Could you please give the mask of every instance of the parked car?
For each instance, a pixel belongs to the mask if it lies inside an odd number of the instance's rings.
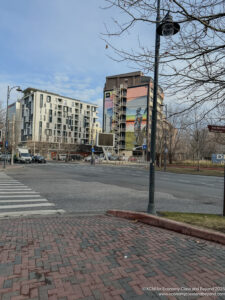
[[[136,157],[132,157],[132,156],[128,158],[128,161],[132,161],[130,162],[135,161],[136,163],[137,159]]]
[[[92,155],[88,155],[90,156],[86,156],[84,159],[85,162],[90,162],[92,158]],[[99,158],[99,156],[95,155],[94,156],[95,160],[98,160]]]
[[[37,163],[46,163],[46,161],[44,157],[39,155],[34,156],[32,158],[32,162]]]
[[[112,155],[108,158],[110,159],[108,160],[115,161],[119,160],[119,156],[113,155]]]
[[[3,161],[5,160],[6,157],[6,161],[11,162],[11,154],[0,154],[0,160]]]
[[[70,156],[71,160],[82,160],[83,158],[83,156],[79,154],[71,154]]]

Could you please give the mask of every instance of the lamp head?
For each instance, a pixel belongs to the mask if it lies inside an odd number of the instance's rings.
[[[22,90],[19,85],[16,90],[16,91],[21,92],[22,92]]]
[[[173,19],[169,12],[168,12],[164,18],[163,19],[161,23],[157,28],[157,32],[159,35],[167,37],[170,36],[174,35],[180,31],[180,26],[177,22],[173,22]]]

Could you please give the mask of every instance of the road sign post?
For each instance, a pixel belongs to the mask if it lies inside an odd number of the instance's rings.
[[[225,216],[225,162],[224,164],[224,193],[223,206],[223,216]]]
[[[208,128],[210,132],[219,133],[225,133],[225,126],[212,125],[208,125]],[[225,216],[225,162],[224,164],[224,190],[223,205],[223,216]]]
[[[95,163],[95,158],[94,154],[95,150],[93,146],[91,149],[91,165],[94,165]]]

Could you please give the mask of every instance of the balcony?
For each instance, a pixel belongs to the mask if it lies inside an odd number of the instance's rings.
[[[120,109],[120,116],[125,115],[126,115],[126,110],[122,109],[121,111]]]
[[[122,128],[122,126],[119,130],[121,131],[119,132],[126,132],[126,128]]]
[[[57,123],[62,123],[62,119],[61,118],[57,118]]]
[[[120,106],[125,107],[126,107],[126,100],[122,99],[120,103]]]
[[[126,118],[125,117],[121,117],[120,120],[121,123],[126,123]]]

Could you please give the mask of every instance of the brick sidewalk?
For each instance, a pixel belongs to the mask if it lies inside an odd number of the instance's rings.
[[[102,215],[96,216],[78,216],[64,215],[64,216],[9,219],[0,220],[0,294],[2,300],[37,299],[43,300],[48,299],[70,300],[75,299],[93,300],[98,299],[126,300],[163,299],[225,299],[225,291],[223,296],[188,297],[176,296],[160,296],[158,291],[151,292],[145,289],[150,287],[169,288],[225,287],[225,247],[220,245],[193,238],[147,225],[126,220]]]

